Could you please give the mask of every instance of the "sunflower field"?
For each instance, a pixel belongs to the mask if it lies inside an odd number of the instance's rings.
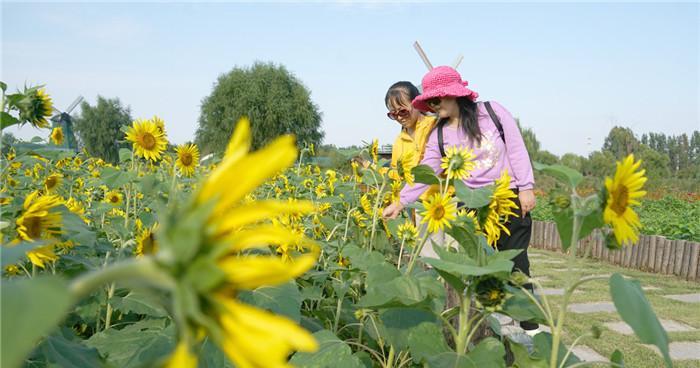
[[[671,367],[667,336],[638,283],[618,275],[585,277],[567,286],[563,304],[555,309],[543,294],[531,293],[525,284],[540,284],[522,273],[511,272],[517,251],[498,251],[493,247],[514,207],[507,172],[491,186],[472,190],[461,183],[470,170],[470,152],[452,149],[444,161],[447,177],[438,177],[427,166],[389,168],[378,156],[376,140],[352,159],[348,172],[322,169],[314,163],[314,146],[298,149],[293,136],[281,136],[256,152],[251,150],[250,121],[240,119],[223,154],[202,161],[195,144],[167,149],[167,123],[155,117],[137,120],[124,129],[124,138],[133,148],[120,150],[118,164],[110,164],[81,152],[59,148],[62,132],[56,128],[45,143],[2,148],[0,188],[2,253],[2,367],[551,367],[572,367],[584,364],[562,342],[568,298],[582,283],[606,278],[617,310],[643,343],[656,345]],[[552,197],[557,206],[551,211],[564,238],[563,246],[574,253],[579,240],[598,228],[607,228],[610,249],[633,245],[641,227],[635,208],[644,195],[642,163],[631,156],[621,162],[601,191],[584,196],[574,190],[582,175],[564,166],[540,165],[536,168],[557,178],[562,186]],[[2,128],[21,123],[47,129],[52,102],[44,90],[35,88],[5,96],[3,83]],[[434,185],[428,198],[410,208],[425,219],[415,227],[409,213],[396,220],[383,220],[381,210],[395,200],[402,187],[416,182]],[[523,321],[535,321],[551,328],[531,338],[502,334],[495,312]],[[444,231],[457,241],[455,248],[434,247],[440,258],[421,258],[419,252],[437,231]],[[621,351],[609,358],[616,368],[625,365]]]

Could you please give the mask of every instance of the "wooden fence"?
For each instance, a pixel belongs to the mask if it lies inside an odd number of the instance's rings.
[[[588,253],[588,257],[624,267],[662,274],[674,275],[688,280],[700,282],[700,243],[681,240],[671,240],[661,236],[640,235],[639,244],[625,247],[619,250],[610,250],[606,247],[600,230],[595,230],[592,234],[580,241],[577,253],[580,257]],[[536,248],[562,252],[560,239],[555,222],[533,221],[533,228],[530,246]]]

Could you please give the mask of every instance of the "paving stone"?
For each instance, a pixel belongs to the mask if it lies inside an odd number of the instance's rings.
[[[684,332],[697,330],[694,327],[678,322],[671,320],[660,319],[660,321],[664,329],[668,332]],[[623,322],[609,322],[604,325],[614,331],[626,335],[630,335],[634,334],[634,333],[630,326]]]
[[[668,295],[663,296],[666,298],[689,303],[700,303],[700,293],[696,293],[694,294],[688,294]]]
[[[671,342],[669,345],[669,350],[672,360],[700,360],[700,342],[695,341],[693,342]],[[645,345],[644,346],[650,349],[655,351],[657,354],[662,355],[658,349],[655,345]]]
[[[641,288],[645,291],[649,291],[662,290],[659,287],[651,286],[645,286]]]
[[[537,259],[533,261],[536,264],[561,264],[565,263],[564,261],[560,260],[543,260]]]
[[[576,313],[585,313],[608,312],[616,312],[616,308],[612,302],[595,302],[591,303],[585,303],[569,304],[569,310]]]
[[[573,348],[572,351],[579,359],[585,362],[608,362],[608,359],[601,355],[591,348],[584,345],[578,345]]]
[[[549,277],[543,276],[539,276],[541,277],[534,277],[533,279],[540,283],[548,282],[551,281]]]
[[[537,288],[536,293],[540,295],[544,295],[551,296],[549,295],[559,296],[564,295],[565,291],[565,289],[561,288],[551,288],[553,289],[547,288],[543,288],[545,289],[538,289]],[[574,294],[580,294],[581,292],[580,290],[576,290],[575,289]]]
[[[513,321],[514,320],[510,317],[499,313],[494,313],[493,315],[499,322],[501,326],[504,326],[512,323]]]

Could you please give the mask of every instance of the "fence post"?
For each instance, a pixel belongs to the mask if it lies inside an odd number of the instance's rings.
[[[700,243],[691,242],[692,249],[690,259],[690,264],[689,271],[688,280],[697,280],[698,268],[700,260]]]
[[[675,247],[674,251],[675,255],[675,261],[673,273],[674,275],[681,276],[682,274],[681,272],[683,264],[684,254],[684,246],[685,240],[675,240]]]

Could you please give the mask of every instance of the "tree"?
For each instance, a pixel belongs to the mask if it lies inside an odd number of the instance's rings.
[[[660,179],[668,177],[670,175],[669,164],[669,157],[643,144],[638,147],[638,149],[635,153],[636,159],[641,159],[642,163],[642,167],[646,170],[646,176],[651,179]]]
[[[98,95],[96,105],[92,106],[85,102],[81,103],[81,114],[74,121],[75,129],[81,143],[90,155],[101,158],[108,162],[117,163],[119,158],[118,153],[119,148],[129,146],[124,143],[120,145],[118,141],[123,139],[123,134],[120,130],[121,126],[130,124],[132,120],[130,113],[130,108],[122,106],[119,98],[108,99]]]
[[[196,137],[196,141],[203,151],[218,153],[223,151],[238,119],[245,115],[250,118],[254,148],[259,148],[272,139],[283,134],[291,133],[295,134],[299,145],[314,143],[319,145],[324,133],[320,130],[321,116],[317,106],[311,101],[309,90],[292,74],[283,66],[270,63],[256,63],[250,68],[235,68],[219,77],[210,95],[203,99]]]
[[[589,156],[587,160],[583,164],[583,173],[586,175],[590,175],[600,177],[610,176],[614,172],[616,159],[610,151],[594,151]]]
[[[632,153],[637,149],[639,142],[630,128],[617,127],[612,128],[604,142],[603,150],[611,153],[617,159],[621,159]]]
[[[559,163],[559,158],[554,154],[546,150],[541,150],[536,153],[531,159],[532,161],[537,162],[544,164],[550,165]]]
[[[522,128],[520,125],[519,119],[516,119],[517,124],[520,129],[523,140],[526,148],[530,156],[532,161],[536,161],[534,158],[540,150],[540,143],[537,138],[534,132],[531,128]]]
[[[581,171],[583,167],[584,157],[571,153],[567,153],[562,156],[560,160],[561,164],[569,167],[574,169],[578,171]]]

